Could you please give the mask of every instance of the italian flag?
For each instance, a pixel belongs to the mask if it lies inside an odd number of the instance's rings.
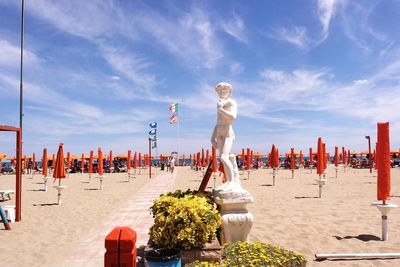
[[[174,103],[176,104],[171,104],[169,107],[170,112],[175,113],[179,112],[178,111],[178,103]]]

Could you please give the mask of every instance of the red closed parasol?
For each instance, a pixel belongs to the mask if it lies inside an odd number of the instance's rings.
[[[98,172],[99,176],[102,176],[103,174],[103,158],[102,151],[100,147],[98,147]]]
[[[93,162],[94,154],[93,150],[90,150],[90,154],[89,163],[88,172],[91,173],[93,172]]]
[[[377,123],[378,130],[377,137],[377,149],[376,153],[378,158],[377,161],[378,168],[377,187],[377,199],[385,202],[386,200],[390,199],[391,180],[390,169],[390,150],[389,129],[389,122],[384,123]]]
[[[204,167],[205,165],[205,158],[204,149],[202,149],[201,152],[201,167]]]
[[[337,167],[338,167],[338,148],[336,145],[335,147],[334,162],[334,166]]]
[[[71,157],[70,152],[67,152],[67,168],[70,168],[71,166]]]
[[[47,150],[45,147],[43,150],[42,165],[42,174],[46,177],[48,175],[47,156]]]
[[[317,174],[322,175],[324,172],[324,162],[323,149],[323,145],[321,137],[318,138],[317,155]]]
[[[36,164],[36,157],[35,153],[33,153],[32,160],[32,169],[35,170]]]
[[[63,144],[59,144],[58,152],[57,153],[57,157],[55,161],[55,165],[53,173],[53,178],[58,179],[59,179],[59,186],[61,182],[61,179],[66,177],[66,175],[64,161]]]
[[[246,154],[247,158],[246,165],[246,170],[248,170],[249,172],[250,168],[250,164],[251,160],[250,156],[251,158],[250,152],[250,148],[247,148],[247,156]]]
[[[212,150],[212,171],[214,174],[217,170],[216,153],[216,149],[213,145]]]
[[[313,165],[314,164],[313,159],[313,154],[311,146],[309,149],[309,164],[311,169]]]
[[[131,150],[128,150],[127,165],[127,170],[129,171],[131,168]]]
[[[346,152],[344,147],[342,147],[342,164],[345,165],[346,165],[347,161]]]

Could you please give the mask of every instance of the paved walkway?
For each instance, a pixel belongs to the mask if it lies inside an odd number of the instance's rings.
[[[104,247],[105,237],[114,227],[121,226],[129,226],[137,232],[137,240],[136,247],[147,244],[149,238],[148,233],[149,229],[153,223],[153,219],[148,210],[152,204],[153,200],[161,194],[172,190],[173,185],[176,173],[172,174],[167,172],[163,172],[153,179],[134,194],[133,198],[128,200],[122,207],[114,212],[100,228],[91,232],[86,238],[82,239],[80,244],[66,260],[63,267],[95,267],[104,266],[104,257],[105,249]]]

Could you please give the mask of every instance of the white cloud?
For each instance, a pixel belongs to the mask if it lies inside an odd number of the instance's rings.
[[[322,35],[322,40],[324,40],[328,37],[329,33],[329,28],[331,20],[335,14],[335,13],[337,6],[341,1],[339,0],[318,0],[317,3],[318,9],[319,19],[322,25],[323,34]]]
[[[0,67],[5,67],[16,68],[20,66],[20,47],[15,46],[10,43],[6,40],[4,40],[0,39]],[[39,58],[36,54],[28,50],[24,49],[23,53],[25,54],[23,56],[24,64],[29,65],[34,65],[40,63],[41,60]]]
[[[248,43],[248,39],[245,30],[245,28],[243,20],[237,14],[233,14],[233,18],[231,20],[223,21],[221,22],[221,26],[223,30],[224,31],[233,37],[241,42],[246,43]]]
[[[244,68],[242,64],[238,62],[232,62],[230,66],[230,71],[234,74],[239,74],[243,72],[244,70]]]
[[[139,88],[144,88],[148,90],[156,84],[156,80],[155,75],[145,73],[146,69],[152,64],[147,60],[137,56],[135,56],[131,53],[115,47],[111,47],[107,45],[101,45],[100,48],[106,61],[117,71],[122,74],[128,79],[132,81]]]
[[[307,30],[305,27],[295,26],[290,29],[286,28],[278,28],[274,30],[272,34],[268,34],[269,37],[280,40],[288,42],[300,48],[305,48],[308,46],[309,42],[307,35]]]
[[[52,110],[56,111],[61,112],[67,116],[74,116],[80,118],[84,117],[91,118],[98,118],[102,116],[102,111],[96,107],[85,104],[81,102],[75,101],[62,95],[54,90],[28,82],[24,82],[24,98],[27,104],[39,105],[41,107],[46,107]],[[0,84],[4,85],[0,90],[2,89],[6,92],[10,93],[8,89],[12,89],[16,93],[19,89],[19,82],[16,78],[2,74],[0,72]]]

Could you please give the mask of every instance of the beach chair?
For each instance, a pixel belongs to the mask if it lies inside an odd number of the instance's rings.
[[[7,196],[10,201],[11,199],[11,198],[10,194],[14,194],[16,192],[13,190],[0,190],[0,195],[3,201],[6,201],[5,196]]]
[[[2,208],[5,212],[7,220],[8,220],[12,223],[15,223],[15,206],[1,206]]]

